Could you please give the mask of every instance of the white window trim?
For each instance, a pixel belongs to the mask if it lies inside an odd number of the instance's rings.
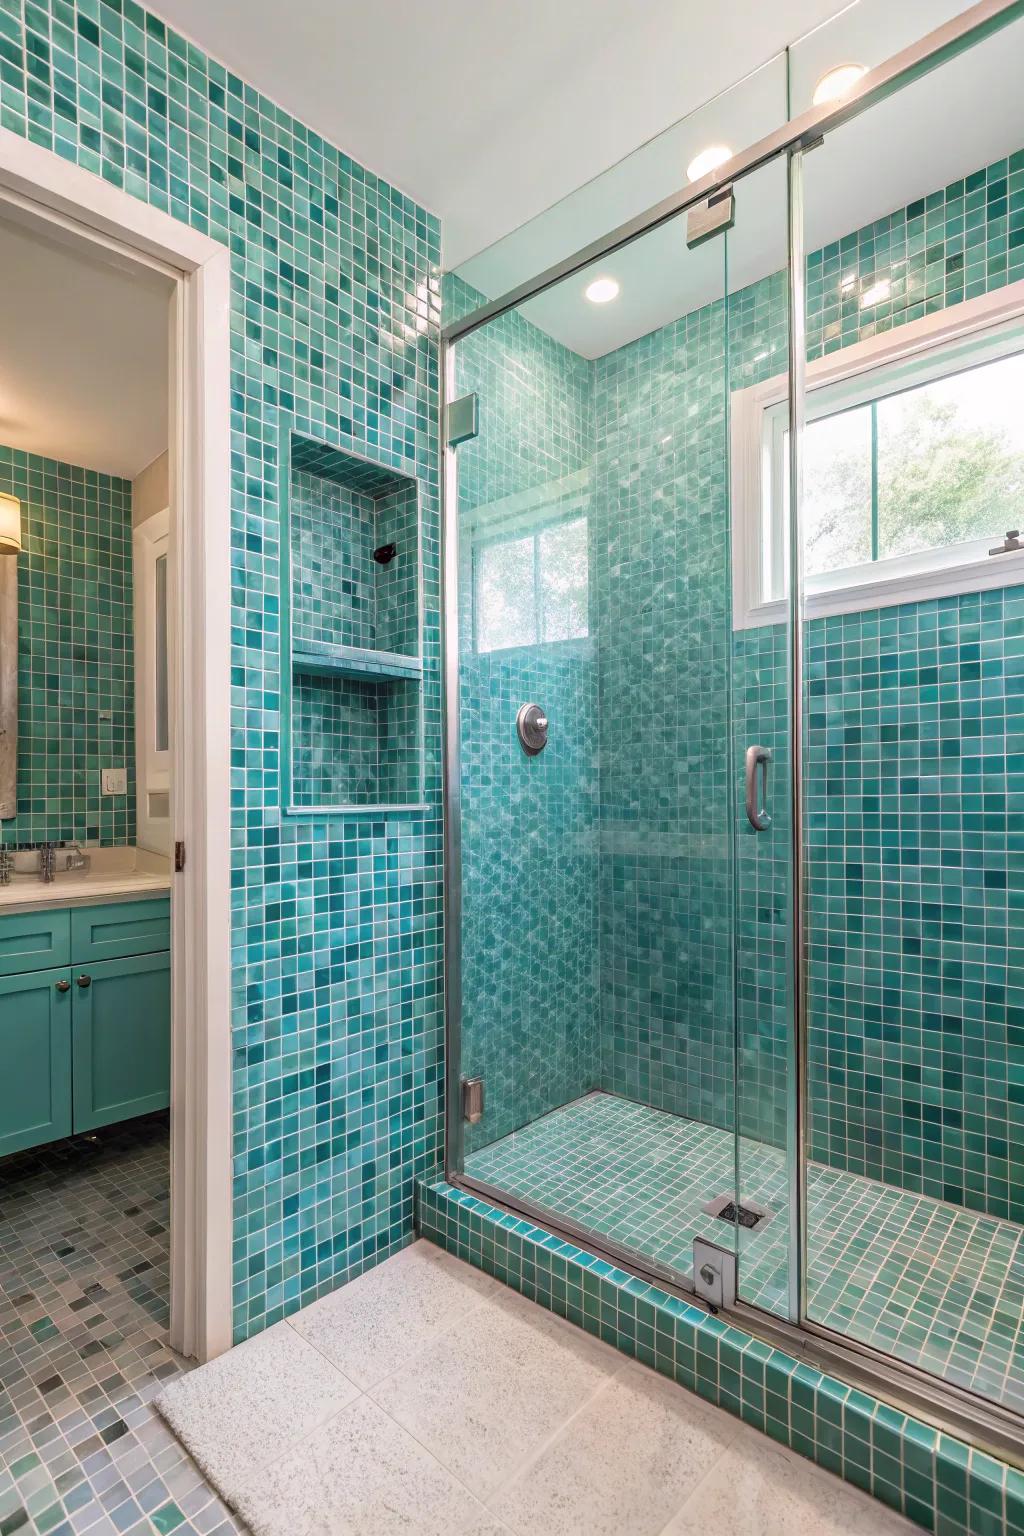
[[[844,348],[809,364],[806,371],[806,419],[869,400],[878,393],[871,383],[876,370],[901,362],[912,364],[915,384],[949,372],[949,350],[958,341],[970,342],[972,356],[981,341],[990,360],[1024,350],[1024,280]],[[781,502],[781,486],[766,483],[781,456],[764,452],[771,433],[781,436],[787,424],[788,373],[731,394],[731,419],[733,624],[737,630],[786,621],[788,600],[764,597],[763,565],[766,552],[776,572],[782,568],[782,519],[774,519],[770,529],[774,548],[765,552],[761,544],[767,498]],[[990,557],[991,537],[931,551],[895,557],[806,579],[802,614],[804,619],[872,609],[1024,582],[1024,551]],[[933,368],[928,365],[928,353],[935,353]]]

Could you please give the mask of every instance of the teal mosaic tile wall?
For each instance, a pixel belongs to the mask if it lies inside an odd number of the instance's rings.
[[[710,1401],[880,1500],[937,1536],[1024,1536],[1024,1473],[802,1362],[685,1301],[634,1277],[585,1251],[443,1182],[420,1183],[416,1220],[421,1234],[576,1325]]]
[[[466,1129],[467,1149],[486,1143],[587,1090],[596,1076],[599,1016],[597,946],[598,861],[596,844],[598,721],[597,666],[591,636],[544,644],[529,643],[536,594],[509,582],[511,636],[522,644],[478,650],[480,615],[474,612],[475,560],[498,540],[528,537],[571,517],[589,516],[590,490],[578,480],[588,463],[591,440],[590,366],[518,315],[509,315],[467,339],[457,350],[457,389],[480,394],[480,436],[458,449],[460,690],[462,849],[462,1073],[485,1077],[486,1109],[482,1122]],[[521,703],[539,701],[553,722],[548,748],[535,758],[525,756],[515,734],[515,716]]]
[[[1019,754],[1024,744],[1024,590],[1022,586],[816,621],[807,627],[806,660],[808,683],[809,1066],[811,1152],[819,1161],[992,1214],[1024,1221],[1024,994],[1015,971],[1024,940],[1024,857],[1014,823],[1024,779]]]
[[[24,550],[17,558],[19,602],[17,816],[0,823],[0,840],[12,846],[49,841],[79,841],[102,845],[133,844],[135,839],[135,768],[131,481],[8,448],[0,448],[0,490],[20,499]],[[102,797],[99,776],[103,767],[127,768],[128,794]]]
[[[35,0],[0,6],[0,123],[229,246],[232,266],[232,766],[235,1331],[239,1338],[267,1325],[410,1240],[414,1177],[439,1160],[442,1118],[440,735],[436,318],[433,282],[440,251],[437,220],[290,116],[131,0]],[[297,430],[419,479],[424,570],[425,816],[289,819],[279,809],[280,642],[278,448],[282,415],[294,415]]]
[[[718,1125],[730,1125],[733,1117],[733,926],[729,776],[730,570],[727,538],[725,308],[719,303],[699,310],[594,362],[594,432],[595,577],[599,681],[601,883],[600,906],[601,1044],[599,1085],[639,1101]]]
[[[807,821],[810,1153],[821,1162],[1001,1217],[1024,1220],[1024,1030],[1013,956],[1020,947],[1024,869],[1012,827],[1022,716],[1020,628],[1024,588],[1007,589],[812,621],[805,636],[808,695]],[[808,357],[813,358],[1024,277],[1024,157],[1023,152],[987,167],[810,256],[808,264]],[[764,908],[754,944],[765,1027],[744,1014],[740,1048],[743,1072],[768,1090],[760,1099],[744,1091],[744,1105],[767,1104],[781,1127],[785,1071],[784,909]],[[738,637],[736,696],[752,701],[759,739],[785,749],[785,691],[771,697],[785,639],[781,630],[761,629]],[[859,295],[883,277],[891,284],[887,302],[863,310]],[[781,333],[785,311],[773,316],[768,334]],[[764,1119],[747,1134],[769,1134]]]

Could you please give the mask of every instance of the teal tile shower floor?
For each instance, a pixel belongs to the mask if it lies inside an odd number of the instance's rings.
[[[1024,1409],[1024,1249],[1022,1228],[812,1163],[808,1179],[808,1292],[811,1318],[1017,1409]],[[699,1234],[728,1245],[735,1229],[701,1209],[716,1196],[734,1192],[736,1150],[730,1133],[605,1094],[593,1093],[466,1157],[466,1174],[552,1213],[674,1269],[689,1272],[693,1237]],[[741,1195],[774,1213],[761,1230],[741,1231],[740,1286],[743,1301],[783,1312],[787,1275],[786,1185],[784,1155],[772,1146],[740,1142]]]

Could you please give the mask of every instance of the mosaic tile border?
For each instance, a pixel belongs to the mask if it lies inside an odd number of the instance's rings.
[[[587,1252],[442,1181],[417,1184],[417,1232],[543,1306],[732,1413],[749,1424],[886,1503],[937,1536],[1024,1536],[1024,1473],[853,1388]]]

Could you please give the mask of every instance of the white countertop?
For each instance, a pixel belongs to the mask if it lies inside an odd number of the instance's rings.
[[[0,914],[48,908],[87,905],[122,899],[129,900],[168,896],[171,886],[170,862],[164,857],[133,848],[85,848],[81,850],[91,857],[91,868],[82,872],[59,872],[51,883],[42,883],[36,874],[13,874],[9,885],[0,887]]]

